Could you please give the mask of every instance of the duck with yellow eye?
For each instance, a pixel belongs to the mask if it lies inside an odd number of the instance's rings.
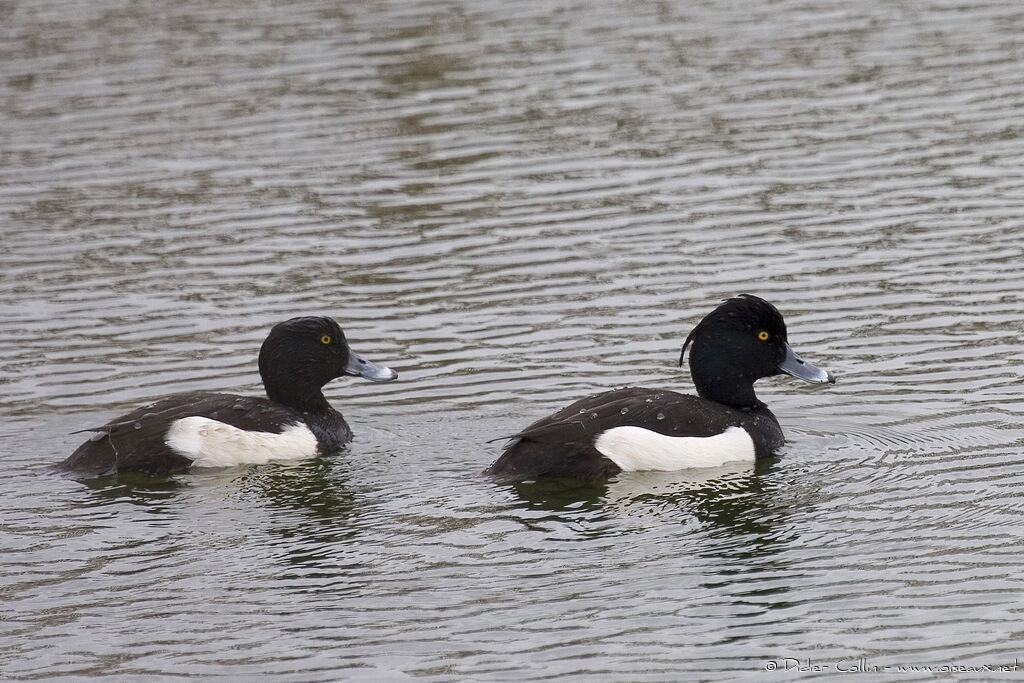
[[[689,347],[689,366],[697,396],[662,390],[631,387],[604,392],[580,400],[547,417],[541,419],[511,437],[497,461],[484,471],[501,481],[517,481],[547,476],[593,479],[633,470],[671,470],[718,466],[726,462],[750,460],[771,456],[786,442],[777,418],[754,394],[756,380],[784,373],[811,383],[834,383],[833,375],[802,360],[789,345],[784,318],[771,303],[747,293],[729,299],[701,320],[688,335],[680,355],[680,366]]]
[[[367,361],[351,350],[338,323],[330,317],[297,317],[275,325],[260,348],[258,365],[267,398],[220,393],[194,392],[174,394],[122,416],[102,426],[85,430],[96,433],[58,467],[80,475],[96,476],[123,471],[139,471],[160,475],[179,473],[196,468],[254,464],[311,457],[337,450],[352,440],[352,432],[340,412],[331,407],[321,389],[332,380],[347,374],[380,383],[398,378],[396,371]]]

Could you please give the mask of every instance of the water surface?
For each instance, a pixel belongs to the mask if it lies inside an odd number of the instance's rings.
[[[0,4],[0,452],[0,674],[5,678],[364,680],[673,680],[785,677],[866,665],[883,679],[928,679],[897,667],[1011,666],[1021,654],[1024,431],[1022,312],[1024,226],[1024,9],[1015,2],[585,2],[135,3],[16,0]],[[688,330],[725,296],[756,292],[783,309],[796,350],[840,377],[837,385],[819,388],[780,378],[758,384],[790,437],[783,455],[756,468],[621,475],[597,486],[497,485],[474,474],[496,457],[501,437],[591,391],[628,384],[691,390],[677,353]],[[327,389],[358,435],[348,452],[310,462],[207,471],[163,480],[126,476],[82,484],[47,472],[82,440],[75,433],[161,394],[190,388],[260,393],[254,356],[272,324],[303,313],[335,315],[358,353],[398,368],[400,381],[382,386],[339,380]]]

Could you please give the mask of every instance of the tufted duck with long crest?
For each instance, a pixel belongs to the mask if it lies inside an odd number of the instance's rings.
[[[535,422],[512,437],[497,460],[483,472],[501,481],[519,481],[548,476],[590,480],[626,471],[679,469],[717,466],[725,462],[753,460],[774,454],[785,442],[777,417],[755,396],[754,383],[758,379],[784,373],[811,383],[834,383],[833,375],[802,360],[789,346],[784,318],[773,305],[758,297],[744,293],[726,301],[700,321],[684,341],[679,364],[690,346],[689,367],[698,396],[634,387],[616,389],[578,400],[553,414]]]

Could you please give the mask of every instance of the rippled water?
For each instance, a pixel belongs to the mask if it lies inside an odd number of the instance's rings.
[[[7,475],[0,484],[0,674],[8,680],[96,677],[143,680],[181,676],[302,680],[676,680],[694,678],[777,678],[860,666],[900,681],[930,676],[897,667],[1010,666],[1021,656],[1024,546],[1024,304],[1024,7],[1014,1],[577,2],[139,3],[12,0],[0,3],[0,454]],[[794,348],[840,377],[831,388],[773,379],[758,385],[791,439],[783,457],[752,469],[623,474],[601,486],[497,485],[474,474],[497,456],[498,438],[588,392],[628,383],[690,390],[689,378],[674,365],[685,333],[722,298],[746,290],[775,301],[786,315]],[[337,381],[328,392],[358,434],[349,452],[312,462],[208,471],[161,481],[128,476],[82,484],[47,472],[82,440],[73,433],[163,393],[192,388],[259,393],[254,354],[272,323],[308,312],[336,315],[359,353],[400,369],[400,382],[384,385]]]

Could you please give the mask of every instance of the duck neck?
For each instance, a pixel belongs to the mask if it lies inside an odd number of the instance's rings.
[[[331,413],[335,412],[323,394],[320,387],[293,385],[289,386],[287,392],[274,383],[265,382],[265,388],[267,395],[270,400],[294,409],[304,414],[318,415]]]
[[[735,408],[749,411],[766,409],[766,405],[759,401],[754,390],[754,383],[757,378],[747,376],[724,358],[722,354],[703,353],[703,348],[695,344],[691,351],[690,360],[690,371],[698,395],[702,398]]]
[[[715,383],[709,384],[702,384],[695,382],[698,395],[702,398],[735,408],[748,411],[764,410],[768,407],[758,400],[751,384],[743,387],[730,387],[727,391]]]

